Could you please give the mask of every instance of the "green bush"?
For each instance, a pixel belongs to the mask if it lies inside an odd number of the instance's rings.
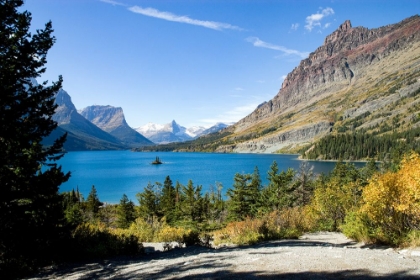
[[[341,227],[342,232],[349,238],[369,244],[369,243],[373,243],[376,241],[373,234],[372,229],[369,225],[368,219],[364,216],[362,217],[360,213],[354,212],[349,212],[345,218],[345,223]]]
[[[85,258],[89,259],[94,258],[101,258],[119,255],[134,255],[142,252],[144,246],[139,242],[138,238],[127,230],[119,229],[114,229],[108,228],[101,224],[92,224],[86,223],[78,226],[73,233],[73,240],[75,247],[74,249],[77,256],[81,258]]]
[[[129,227],[129,231],[134,235],[142,242],[150,242],[154,241],[154,230],[153,225],[148,224],[148,223],[141,218],[137,218]]]
[[[408,246],[409,247],[420,247],[420,230],[413,230],[409,232],[407,236],[407,240],[404,245]]]

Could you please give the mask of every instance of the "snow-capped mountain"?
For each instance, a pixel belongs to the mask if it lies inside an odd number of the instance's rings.
[[[150,140],[155,143],[160,144],[175,142],[182,142],[194,139],[188,134],[186,128],[178,124],[174,120],[167,124],[162,125],[158,124],[149,123],[144,126],[134,129],[138,132]]]
[[[180,125],[174,121],[164,125],[160,124],[149,123],[143,126],[136,128],[135,130],[147,138],[155,143],[160,144],[175,142],[182,142],[194,139],[200,136],[219,131],[220,130],[228,126],[228,125],[223,123],[219,123],[207,129],[201,126],[195,126],[188,128]]]
[[[206,129],[205,127],[199,126],[192,126],[194,127],[187,128],[186,133],[193,138],[195,138],[201,135],[202,135],[202,134]]]
[[[201,132],[201,134],[197,136],[199,136],[206,135],[212,133],[217,132],[235,123],[227,123],[229,124],[219,122],[212,126],[213,127],[208,128]]]

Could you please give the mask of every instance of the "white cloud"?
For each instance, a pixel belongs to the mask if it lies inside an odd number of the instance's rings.
[[[168,12],[160,11],[156,9],[152,8],[143,8],[138,6],[134,6],[127,9],[131,10],[129,11],[136,13],[151,17],[157,18],[165,20],[170,21],[195,25],[216,30],[230,29],[235,30],[243,30],[242,28],[226,23],[217,22],[211,21],[206,21],[194,19],[187,16],[181,16]]]
[[[296,30],[298,29],[299,25],[299,23],[294,23],[296,24],[292,24],[291,29],[295,31]]]
[[[237,87],[236,86],[235,91],[243,91],[244,89],[240,87]]]
[[[227,123],[236,122],[253,112],[257,107],[260,104],[256,103],[249,103],[251,104],[235,107],[231,110],[225,112],[219,115],[214,118],[208,119],[201,119],[200,122],[211,124],[214,124],[220,122]]]
[[[99,1],[110,4],[115,6],[116,5],[122,6],[126,6],[125,4],[112,0],[99,0]]]
[[[321,20],[326,17],[330,15],[334,14],[334,10],[332,8],[328,7],[324,9],[323,9],[315,14],[309,15],[311,16],[306,17],[306,22],[305,29],[312,31],[313,28],[317,26],[320,26],[321,28]],[[324,26],[327,27],[329,26]]]
[[[259,47],[266,48],[283,52],[284,53],[287,55],[296,55],[302,57],[300,58],[304,58],[308,57],[309,53],[307,52],[302,52],[295,50],[286,48],[282,46],[274,45],[270,43],[265,42],[261,40],[257,37],[249,37],[246,39],[249,43],[250,41],[254,46]]]

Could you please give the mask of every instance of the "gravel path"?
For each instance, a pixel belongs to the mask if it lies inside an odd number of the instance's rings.
[[[386,247],[368,246],[354,242],[339,233],[319,232],[305,235],[298,240],[283,240],[266,242],[251,246],[236,247],[230,246],[223,246],[217,249],[194,246],[175,249],[162,253],[162,244],[150,243],[144,243],[146,249],[154,252],[135,258],[119,258],[101,262],[78,264],[47,270],[33,279],[227,279],[255,279],[259,278],[272,279],[340,279],[346,278],[359,279],[420,279],[420,248],[404,250],[398,250]]]

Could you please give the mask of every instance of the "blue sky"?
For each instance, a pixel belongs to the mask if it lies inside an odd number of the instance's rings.
[[[110,105],[123,108],[128,124],[133,127],[138,127],[150,122],[162,124],[175,120],[186,127],[197,125],[209,126],[217,122],[235,122],[253,111],[257,105],[274,97],[280,88],[284,77],[296,67],[303,58],[323,44],[324,38],[348,18],[354,27],[359,26],[374,28],[398,22],[410,16],[420,13],[420,0],[377,1],[363,0],[330,1],[264,0],[93,0],[26,0],[23,9],[32,12],[32,30],[42,28],[48,20],[52,21],[56,43],[50,51],[48,57],[47,72],[39,81],[56,79],[61,74],[64,80],[63,88],[71,95],[73,102],[78,109],[91,105]]]

